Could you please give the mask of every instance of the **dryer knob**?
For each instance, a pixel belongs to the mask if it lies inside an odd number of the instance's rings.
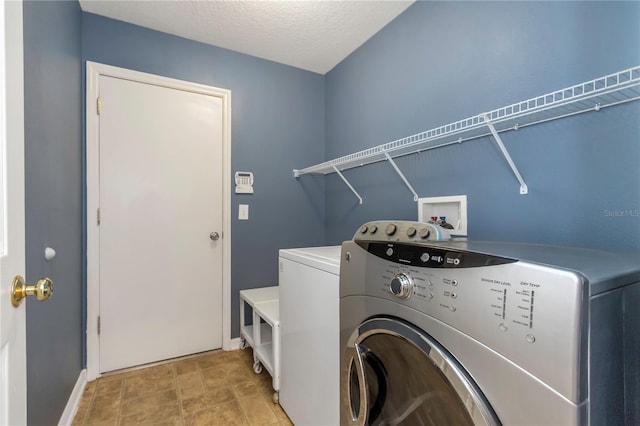
[[[404,273],[398,273],[392,280],[389,285],[389,288],[392,294],[399,298],[407,299],[411,297],[413,293],[413,289],[414,285],[413,280],[410,276]]]

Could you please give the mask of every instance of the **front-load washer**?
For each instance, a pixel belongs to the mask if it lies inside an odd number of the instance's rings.
[[[340,246],[289,249],[279,250],[279,295],[281,350],[281,377],[279,397],[280,404],[294,424],[308,426],[314,425],[331,426],[339,424],[339,288]]]
[[[638,254],[620,254],[583,249],[497,242],[429,241],[428,223],[380,221],[366,224],[355,235],[353,240],[343,243],[340,279],[340,424],[345,425],[467,425],[622,425],[640,424],[640,334],[637,329],[640,322],[640,258]]]

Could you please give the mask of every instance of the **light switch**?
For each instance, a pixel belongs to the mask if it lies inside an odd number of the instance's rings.
[[[239,204],[238,219],[241,220],[248,220],[249,216],[249,205],[245,204]]]

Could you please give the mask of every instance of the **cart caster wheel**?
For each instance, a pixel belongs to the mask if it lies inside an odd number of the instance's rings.
[[[260,374],[262,371],[262,366],[259,361],[255,361],[253,365],[253,370],[255,373],[256,374]]]
[[[242,350],[246,349],[248,345],[247,346],[247,341],[243,338],[241,338],[240,345],[240,349]]]
[[[278,404],[279,402],[279,392],[274,392],[272,396],[272,400],[274,404]]]

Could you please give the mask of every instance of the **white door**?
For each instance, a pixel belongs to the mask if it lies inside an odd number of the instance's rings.
[[[222,347],[222,169],[222,100],[218,97],[100,75],[99,156],[99,212],[100,373]]]
[[[25,303],[15,309],[10,302],[10,288],[14,275],[25,276],[25,230],[24,207],[24,154],[22,24],[22,2],[4,2],[0,4],[0,74],[0,425],[26,425],[26,366]]]

